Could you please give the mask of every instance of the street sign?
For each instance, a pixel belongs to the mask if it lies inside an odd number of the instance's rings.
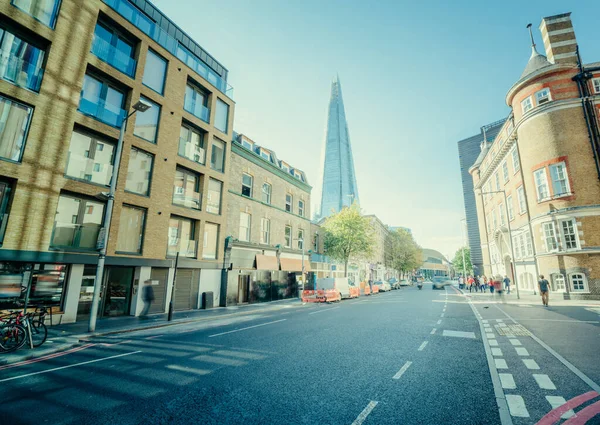
[[[102,250],[105,246],[105,242],[106,228],[104,227],[103,226],[100,230],[97,238],[96,247],[97,250]]]

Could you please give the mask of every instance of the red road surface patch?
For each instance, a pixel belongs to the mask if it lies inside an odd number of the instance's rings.
[[[536,425],[552,425],[560,421],[561,417],[564,413],[581,405],[586,402],[599,396],[598,392],[592,391],[581,395],[580,395],[568,401],[563,405],[556,408],[551,411],[540,420]],[[600,402],[597,402],[592,405],[587,407],[579,412],[573,417],[566,421],[563,425],[582,425],[599,413],[600,413]]]
[[[48,360],[70,354],[95,346],[97,344],[88,344],[68,350],[48,355],[33,359],[2,366],[0,366],[0,370],[3,370],[23,366],[39,362]]]

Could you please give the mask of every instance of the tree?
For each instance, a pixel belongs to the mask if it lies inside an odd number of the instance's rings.
[[[366,256],[370,255],[372,251],[374,243],[374,239],[368,218],[362,217],[356,202],[350,207],[344,208],[339,212],[327,218],[322,227],[324,231],[324,247],[327,255],[334,259],[344,263],[344,276],[347,277],[348,262],[351,257]]]
[[[462,274],[466,272],[467,275],[473,273],[473,269],[470,256],[470,251],[469,247],[461,247],[456,253],[453,262],[453,266],[456,272]],[[464,253],[464,268],[463,265],[463,251]]]
[[[399,229],[391,232],[386,236],[385,251],[385,260],[386,266],[397,270],[399,273],[404,274],[421,266],[423,262],[422,254],[422,250],[409,232],[403,229]]]

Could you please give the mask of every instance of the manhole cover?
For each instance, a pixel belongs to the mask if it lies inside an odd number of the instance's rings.
[[[495,327],[499,335],[506,336],[531,336],[530,332],[525,328],[521,325],[517,324],[509,325],[502,326],[496,325]]]

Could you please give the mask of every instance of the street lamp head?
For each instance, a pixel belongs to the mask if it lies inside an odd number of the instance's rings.
[[[145,112],[151,108],[152,108],[152,104],[142,99],[139,100],[134,104],[132,108],[137,111],[142,112],[142,113]]]

